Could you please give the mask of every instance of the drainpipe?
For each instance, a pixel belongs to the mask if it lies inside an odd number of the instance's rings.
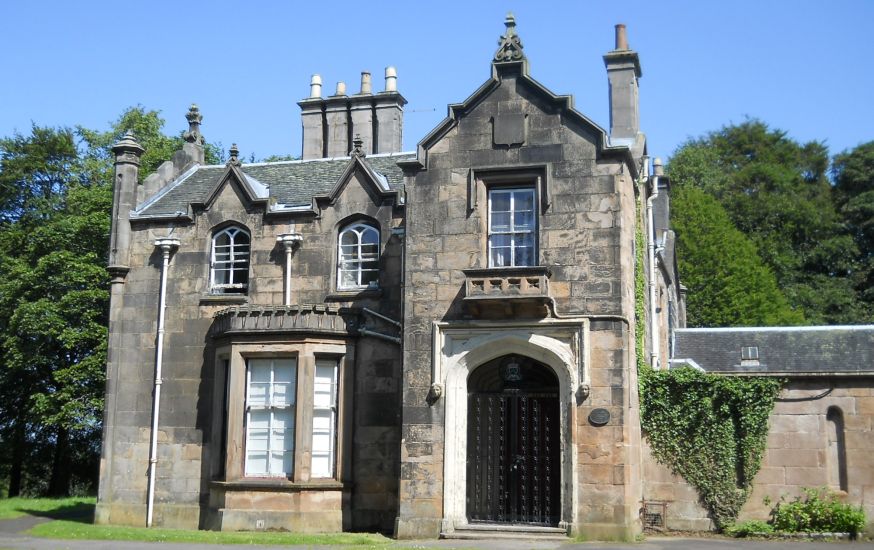
[[[655,257],[656,247],[656,239],[654,225],[653,202],[659,196],[658,179],[662,166],[661,159],[655,157],[653,161],[654,175],[652,179],[652,193],[646,202],[646,217],[648,245],[649,279],[650,332],[651,345],[650,362],[653,370],[657,370],[659,366],[658,349],[658,339],[659,335],[657,315],[657,289]],[[648,166],[644,169],[648,171]]]
[[[292,232],[291,233],[281,234],[277,236],[277,242],[284,244],[286,255],[286,261],[284,277],[284,306],[291,306],[291,263],[294,249],[302,243],[302,235],[298,233]]]
[[[151,528],[153,519],[154,499],[157,459],[157,445],[162,377],[163,348],[167,277],[170,256],[173,250],[180,245],[179,240],[167,237],[155,240],[155,246],[161,249],[163,258],[161,271],[157,334],[156,341],[156,356],[152,422],[150,438],[149,471],[147,502],[147,511],[146,526]]]

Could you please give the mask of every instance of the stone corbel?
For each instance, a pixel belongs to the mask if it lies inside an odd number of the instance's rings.
[[[432,383],[429,390],[427,398],[427,402],[432,405],[442,397],[443,393],[443,385],[439,383]]]
[[[591,392],[591,388],[589,384],[583,383],[578,386],[577,393],[578,402],[580,403],[586,400],[589,396]]]

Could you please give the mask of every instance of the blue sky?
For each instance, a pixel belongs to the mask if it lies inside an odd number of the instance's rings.
[[[641,123],[652,155],[668,157],[685,139],[755,116],[801,141],[824,140],[833,154],[874,138],[874,32],[874,1],[734,0],[730,2],[682,1],[660,2],[529,1],[357,2],[188,2],[8,2],[0,24],[4,79],[0,89],[0,136],[28,131],[32,121],[42,125],[77,125],[104,130],[126,107],[137,104],[162,111],[168,134],[186,129],[184,114],[192,101],[198,103],[204,116],[203,134],[227,148],[236,141],[243,155],[301,154],[298,100],[306,98],[311,73],[321,73],[327,96],[341,79],[352,93],[357,92],[361,70],[372,71],[375,91],[382,90],[384,66],[397,66],[399,91],[408,99],[403,142],[407,151],[446,115],[446,105],[466,99],[489,75],[489,65],[508,10],[513,10],[534,78],[556,93],[575,95],[575,107],[604,127],[608,124],[606,77],[601,56],[613,46],[613,24],[626,23],[630,44],[641,56]]]

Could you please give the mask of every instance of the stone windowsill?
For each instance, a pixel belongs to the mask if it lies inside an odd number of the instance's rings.
[[[252,478],[233,481],[214,481],[210,482],[210,487],[218,489],[222,489],[226,491],[254,491],[277,492],[294,492],[306,490],[342,490],[348,488],[345,484],[334,479],[314,480],[307,482],[294,482],[284,478],[268,479],[258,479]]]
[[[206,294],[201,296],[200,301],[200,305],[247,304],[249,300],[248,296],[243,294]]]
[[[376,299],[382,297],[383,293],[382,289],[376,288],[377,289],[364,288],[366,289],[357,290],[339,291],[328,294],[325,298],[325,302],[351,301],[359,299]]]

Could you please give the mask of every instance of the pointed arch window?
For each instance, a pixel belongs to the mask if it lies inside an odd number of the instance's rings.
[[[215,294],[244,294],[248,291],[250,255],[250,234],[237,226],[231,226],[215,233],[212,240],[212,247],[210,263],[210,293]]]
[[[379,265],[379,246],[380,240],[379,231],[371,225],[362,223],[356,223],[345,228],[339,233],[337,288],[343,290],[370,288],[378,287]]]

